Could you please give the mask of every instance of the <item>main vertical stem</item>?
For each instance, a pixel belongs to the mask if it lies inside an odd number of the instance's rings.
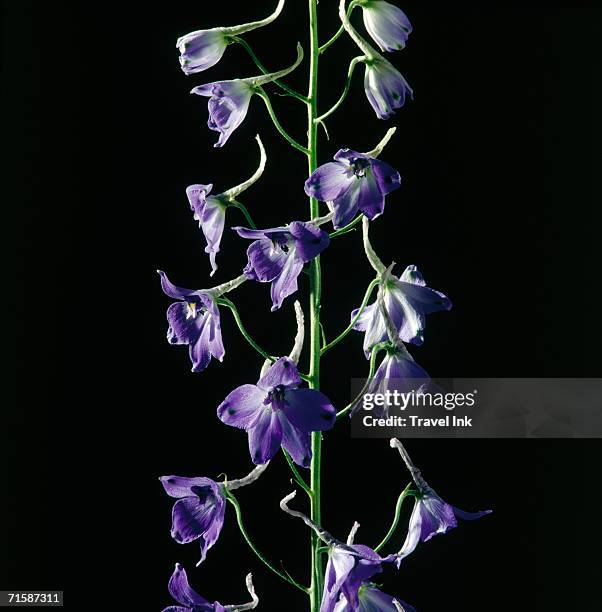
[[[310,46],[310,69],[308,99],[308,168],[310,176],[317,168],[317,125],[315,121],[317,115],[318,62],[319,54],[317,8],[317,0],[309,0]],[[320,319],[321,279],[320,258],[318,255],[310,265],[310,388],[319,389],[320,383],[320,344],[321,340]],[[310,471],[310,484],[312,492],[311,507],[311,519],[321,525],[321,506],[320,483],[321,461],[321,432],[312,432],[312,459]],[[318,550],[320,542],[313,531],[311,537],[311,569],[310,602],[311,612],[319,612],[321,595],[323,588],[323,573],[320,554]],[[310,218],[319,217],[319,202],[314,198],[310,198]]]

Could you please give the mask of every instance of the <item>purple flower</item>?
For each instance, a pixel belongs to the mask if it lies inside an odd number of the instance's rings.
[[[420,471],[413,464],[407,452],[400,441],[394,438],[390,442],[392,448],[397,448],[407,466],[418,489],[406,539],[398,555],[397,562],[398,566],[402,559],[414,551],[419,541],[427,541],[438,534],[443,534],[457,526],[457,518],[465,520],[474,520],[491,513],[491,510],[472,512],[466,512],[455,507],[442,500],[440,496],[429,486],[422,476]]]
[[[297,278],[305,264],[322,252],[328,245],[330,240],[329,235],[311,223],[295,221],[287,226],[262,230],[252,230],[240,227],[233,227],[241,237],[255,240],[247,250],[248,263],[244,271],[246,276],[251,280],[262,282],[271,282],[272,312],[280,307],[284,299],[297,291]]]
[[[165,612],[227,612],[227,610],[237,610],[241,612],[245,610],[250,610],[256,608],[259,602],[253,587],[251,574],[248,574],[246,579],[247,587],[252,598],[251,602],[244,604],[233,606],[224,606],[218,602],[210,603],[193,589],[189,584],[186,572],[178,562],[167,586],[172,597],[181,605],[177,606],[169,606],[162,611]]]
[[[185,74],[190,75],[203,71],[217,64],[222,57],[228,45],[236,39],[231,37],[268,25],[276,19],[284,6],[284,0],[280,0],[274,12],[266,18],[262,20],[230,27],[220,27],[195,31],[179,38],[176,45],[181,54],[180,59],[181,68]]]
[[[171,283],[164,272],[158,271],[161,278],[161,285],[165,294],[179,301],[171,305],[166,312],[169,325],[167,333],[167,339],[170,344],[189,345],[189,353],[192,364],[192,372],[202,372],[208,365],[212,356],[222,362],[225,352],[222,341],[219,309],[209,293],[199,290],[194,290],[177,287]]]
[[[371,609],[366,607],[360,608],[359,590],[363,583],[378,573],[382,571],[382,563],[397,560],[397,555],[390,555],[384,558],[366,545],[340,545],[331,546],[328,563],[326,568],[325,583],[320,612],[339,612],[343,610],[355,611],[359,609]]]
[[[395,110],[403,106],[407,95],[413,98],[413,91],[405,79],[397,69],[383,57],[379,56],[366,61],[364,85],[366,95],[375,112],[380,119],[388,119],[394,114]]]
[[[187,75],[194,74],[205,70],[217,64],[222,57],[228,45],[228,39],[224,32],[219,28],[195,31],[179,38],[176,45],[181,55],[179,59],[182,70]]]
[[[383,0],[362,0],[360,5],[363,10],[363,18],[365,27],[371,36],[383,52],[400,50],[404,48],[407,40],[412,31],[412,26],[409,20],[403,11],[399,8]]]
[[[263,464],[273,458],[281,445],[299,466],[309,467],[311,461],[310,432],[327,430],[333,427],[336,417],[336,412],[329,399],[319,391],[310,389],[300,389],[301,379],[295,364],[289,357],[281,357],[267,371],[256,385],[248,384],[243,385],[231,392],[217,409],[218,417],[226,424],[246,430],[248,434],[249,449],[253,464]]]
[[[389,316],[399,333],[400,340],[418,345],[422,344],[424,340],[423,336],[427,314],[442,310],[450,310],[452,306],[451,301],[442,293],[428,288],[421,274],[415,265],[410,265],[405,270],[400,278],[390,274],[381,286],[386,310]],[[387,334],[385,321],[377,301],[366,307],[355,324],[353,329],[365,332],[364,343],[364,349],[367,359],[370,354],[370,350],[374,345],[387,340]],[[353,321],[359,309],[355,309],[350,315]]]
[[[404,612],[415,612],[414,608],[408,604],[379,590],[374,584],[368,582],[363,584],[359,587],[358,606],[354,607],[348,604],[346,598],[342,595],[332,612],[399,612],[400,610]]]
[[[348,149],[340,149],[334,157],[335,162],[329,162],[317,168],[305,182],[305,193],[321,201],[330,202],[335,214],[333,222],[335,228],[341,227],[350,222],[359,210],[372,220],[384,212],[385,196],[400,186],[401,178],[398,172],[386,163],[364,154]]]
[[[294,70],[301,63],[303,56],[303,50],[298,43],[297,48],[297,57],[293,65],[280,71],[248,78],[215,82],[202,85],[192,89],[191,93],[202,96],[209,97],[208,108],[209,112],[208,127],[220,134],[218,141],[214,146],[221,147],[226,143],[232,133],[242,122],[246,116],[251,98],[264,84],[280,79]]]
[[[190,92],[194,94],[209,97],[208,108],[209,112],[208,127],[220,134],[218,141],[214,146],[221,147],[226,143],[232,133],[242,122],[246,116],[254,88],[247,80],[232,80],[211,83],[195,87]]]
[[[417,364],[403,346],[387,348],[387,354],[379,366],[368,386],[362,396],[380,394],[395,391],[401,394],[409,394],[413,391],[418,394],[424,391],[432,381],[426,371]],[[381,418],[388,416],[388,406],[382,406],[374,405],[373,411],[374,417]]]
[[[187,187],[186,192],[190,205],[191,209],[194,213],[194,219],[198,221],[207,243],[205,252],[209,254],[212,269],[211,276],[217,271],[216,256],[219,251],[224,228],[226,211],[228,204],[222,196],[213,196],[209,195],[213,186],[212,184],[206,185],[196,184]]]
[[[225,509],[225,497],[220,485],[209,478],[200,477],[192,478],[173,476],[160,477],[166,493],[171,497],[178,499],[172,509],[172,523],[171,534],[173,539],[180,544],[186,544],[199,539],[201,550],[201,558],[198,565],[205,560],[207,552],[216,542],[223,526]]]

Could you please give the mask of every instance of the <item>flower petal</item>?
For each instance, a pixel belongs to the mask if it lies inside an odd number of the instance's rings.
[[[324,202],[334,200],[344,194],[352,184],[355,179],[353,172],[349,165],[339,162],[329,162],[317,168],[305,182],[305,193],[309,196]]]
[[[252,243],[247,250],[248,265],[253,271],[258,281],[263,282],[271,282],[281,273],[287,262],[288,256],[279,246],[267,238],[263,238]]]
[[[170,579],[168,586],[169,591],[172,597],[179,603],[188,607],[207,605],[209,602],[202,597],[190,587],[184,568],[179,563],[175,565],[175,570]]]
[[[306,263],[315,257],[320,253],[329,245],[330,239],[329,235],[318,227],[310,223],[300,222],[297,221],[290,223],[289,228],[291,234],[295,240],[295,255]]]
[[[170,344],[179,345],[187,345],[196,342],[201,333],[205,320],[202,316],[191,316],[191,312],[187,303],[183,302],[177,302],[170,305],[167,311],[167,318],[169,326],[167,333],[167,339]]]
[[[210,527],[216,515],[216,504],[211,501],[205,500],[203,503],[197,496],[180,498],[174,505],[172,512],[172,525],[171,534],[173,539],[180,544],[184,544],[189,543],[203,536]]]
[[[253,425],[261,410],[265,407],[263,403],[266,397],[266,393],[254,385],[246,384],[237,388],[230,393],[220,405],[217,410],[218,418],[223,422],[228,425],[243,429],[247,429]]]
[[[388,194],[397,189],[401,183],[401,177],[398,171],[388,164],[375,158],[372,163],[372,170],[380,191],[384,195]]]
[[[334,426],[336,419],[336,411],[328,397],[319,391],[312,389],[288,389],[285,393],[285,401],[282,409],[291,423],[298,429],[305,432],[316,431],[322,431],[330,429]]]
[[[272,459],[275,455],[280,447],[282,440],[282,430],[278,416],[275,410],[265,406],[258,416],[252,427],[248,429],[248,438],[251,460],[256,464],[263,464]]]
[[[280,308],[285,298],[293,294],[297,291],[298,287],[297,279],[303,268],[304,264],[302,260],[291,253],[288,253],[283,267],[279,275],[272,281],[271,290],[272,307],[271,310],[274,311]]]
[[[170,297],[177,299],[184,300],[188,297],[192,296],[198,293],[197,291],[190,289],[182,288],[174,285],[168,278],[164,271],[158,270],[160,277],[161,286],[164,293]]]
[[[210,317],[207,313],[203,316],[201,332],[197,340],[189,345],[189,355],[192,363],[192,367],[191,371],[196,373],[205,370],[211,361],[210,337],[211,331],[211,327],[208,322]]]
[[[296,364],[288,357],[281,357],[272,365],[269,368],[257,384],[259,388],[269,392],[278,386],[291,387],[301,384],[301,379]]]
[[[309,432],[300,430],[294,427],[283,412],[280,410],[278,414],[282,430],[282,446],[291,456],[294,462],[299,465],[306,468],[310,467],[312,456],[310,435]]]
[[[325,584],[321,603],[320,612],[333,612],[335,605],[340,593],[342,585],[355,565],[355,560],[353,556],[344,551],[338,549],[338,547],[334,547],[330,553],[326,569]]]
[[[439,498],[431,495],[427,495],[420,500],[421,527],[420,538],[423,541],[427,541],[439,533],[446,533],[448,530],[457,526],[457,522],[454,513],[453,508],[448,504]]]
[[[203,477],[194,477],[190,478],[171,475],[169,476],[164,476],[159,479],[164,487],[165,491],[170,497],[177,498],[188,497],[193,496],[192,487],[205,487],[207,486],[214,487],[214,491],[216,495],[219,494],[219,487],[213,480]]]
[[[453,511],[455,516],[463,520],[475,520],[484,516],[492,513],[492,510],[479,511],[475,512],[467,512],[460,509],[452,506]]]

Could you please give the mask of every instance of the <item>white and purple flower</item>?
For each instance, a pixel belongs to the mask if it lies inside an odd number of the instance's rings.
[[[278,17],[284,5],[284,0],[280,0],[274,12],[263,20],[231,27],[220,27],[195,31],[179,38],[176,45],[181,55],[179,59],[182,70],[187,75],[198,73],[208,69],[218,63],[222,57],[233,36],[257,29],[270,23]]]
[[[409,36],[412,31],[412,26],[408,18],[401,9],[383,0],[360,0],[359,6],[362,8],[364,24],[370,35],[383,52],[388,51],[390,52],[403,49]]]
[[[207,291],[186,289],[173,285],[163,271],[159,271],[163,292],[170,297],[178,300],[167,309],[167,318],[169,325],[166,338],[171,345],[188,345],[190,358],[192,363],[192,372],[201,372],[209,365],[212,356],[222,362],[225,352],[222,340],[219,308],[212,296]]]
[[[431,379],[425,370],[415,362],[401,342],[398,346],[387,347],[387,353],[368,385],[364,394],[369,394],[373,397],[377,395],[384,394],[388,391],[396,391],[401,394],[408,394],[414,391],[417,395],[425,391],[431,383]],[[372,414],[377,418],[388,417],[388,405],[381,406],[375,405]]]
[[[199,184],[195,184],[187,187],[186,192],[190,205],[190,207],[194,214],[194,219],[198,221],[207,243],[205,250],[209,255],[210,262],[212,270],[211,275],[213,275],[217,269],[216,256],[220,249],[220,245],[224,229],[225,223],[226,212],[228,205],[227,199],[219,195],[209,195],[213,187],[212,184],[205,185]]]
[[[333,427],[336,419],[336,411],[329,399],[322,392],[312,389],[298,388],[301,383],[301,379],[294,361],[287,357],[280,357],[260,379],[256,385],[246,384],[237,388],[229,394],[217,409],[218,416],[224,423],[247,431],[250,454],[254,464],[263,464],[273,458],[281,446],[290,454],[295,463],[304,467],[309,467],[312,456],[310,441],[310,432],[327,430]]]
[[[386,163],[368,155],[345,148],[338,151],[334,157],[335,161],[324,164],[315,170],[305,183],[305,191],[307,195],[328,203],[334,214],[333,225],[337,229],[349,223],[359,211],[372,220],[384,212],[385,196],[399,187],[401,183],[400,173]]]
[[[397,561],[397,555],[390,555],[384,558],[367,546],[351,544],[334,544],[329,552],[329,558],[326,570],[324,589],[320,612],[335,612],[365,610],[371,610],[367,606],[370,602],[370,594],[361,602],[360,592],[362,585],[376,574],[382,572],[382,563]]]
[[[370,582],[366,582],[359,587],[358,596],[358,604],[356,608],[350,605],[345,597],[341,596],[335,607],[333,608],[333,612],[415,612],[414,608],[405,602],[383,592]]]
[[[293,65],[280,71],[248,78],[214,82],[198,86],[192,89],[191,93],[209,98],[208,105],[209,116],[207,125],[210,129],[219,133],[219,137],[215,147],[222,147],[227,141],[231,135],[246,117],[251,99],[262,85],[284,77],[295,69],[303,59],[303,51],[300,45],[297,45],[297,57]]]
[[[247,250],[248,263],[244,270],[245,275],[251,280],[262,282],[271,282],[272,312],[280,307],[284,299],[297,291],[297,279],[303,268],[304,264],[310,261],[324,250],[329,244],[330,240],[329,235],[311,223],[295,221],[284,227],[273,228],[262,230],[253,230],[241,227],[233,227],[241,237],[254,240]]]
[[[424,332],[427,314],[443,310],[450,310],[452,306],[451,302],[447,296],[440,292],[427,287],[422,275],[415,265],[409,265],[399,279],[388,272],[382,282],[380,290],[383,295],[384,304],[389,317],[397,330],[401,341],[421,345],[424,341]],[[355,330],[365,332],[363,347],[365,354],[369,358],[371,347],[387,339],[387,327],[377,299],[375,302],[364,309],[354,326]],[[355,319],[359,309],[355,309],[351,314],[351,320]]]
[[[162,611],[165,612],[242,612],[247,610],[251,610],[257,607],[259,600],[255,593],[251,574],[247,574],[246,581],[247,588],[252,598],[251,602],[245,604],[225,606],[216,601],[211,603],[196,592],[190,585],[188,581],[187,575],[183,567],[178,562],[168,584],[168,589],[171,595],[180,605],[176,606],[169,606]]]
[[[365,66],[364,87],[366,95],[378,118],[383,119],[388,119],[395,114],[395,110],[404,106],[407,97],[413,98],[413,90],[400,72],[387,60],[381,56],[365,60]]]
[[[390,443],[392,448],[397,448],[411,474],[418,489],[406,539],[398,555],[397,562],[398,566],[402,559],[414,551],[420,541],[424,542],[439,534],[443,534],[457,526],[457,518],[464,520],[475,520],[491,513],[491,510],[472,512],[467,512],[451,505],[446,502],[429,486],[411,460],[406,450],[398,439],[393,438]]]
[[[225,496],[220,484],[208,478],[202,477],[188,478],[171,475],[161,477],[160,480],[166,492],[169,496],[178,500],[173,506],[171,534],[173,539],[180,544],[185,544],[198,540],[201,548],[201,558],[197,565],[205,560],[207,552],[216,542],[223,526],[225,509]]]

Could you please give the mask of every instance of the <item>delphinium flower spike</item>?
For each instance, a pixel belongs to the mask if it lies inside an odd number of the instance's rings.
[[[195,31],[179,38],[176,45],[180,53],[180,64],[184,73],[189,75],[201,72],[217,64],[222,57],[227,47],[232,41],[231,37],[236,36],[254,30],[272,23],[281,13],[285,0],[280,0],[274,12],[265,19],[236,26],[226,27],[219,27]]]
[[[320,612],[337,612],[345,610],[355,611],[360,609],[360,591],[371,577],[382,571],[382,563],[397,561],[397,555],[390,555],[383,557],[367,546],[360,544],[354,544],[354,537],[360,525],[356,522],[353,526],[346,543],[341,542],[303,513],[289,508],[288,503],[297,495],[295,490],[280,501],[280,508],[289,515],[299,518],[316,533],[319,539],[329,547],[329,558],[326,570],[325,583]],[[371,609],[366,607],[370,602],[364,598],[364,609]]]
[[[406,539],[399,553],[399,561],[415,549],[419,541],[427,541],[438,534],[443,534],[457,526],[457,518],[465,520],[474,520],[491,513],[491,510],[472,512],[467,512],[454,507],[442,500],[423,478],[419,469],[414,465],[402,443],[397,438],[392,438],[390,442],[391,447],[398,450],[418,489]]]
[[[370,219],[374,219],[384,213],[385,196],[398,188],[402,182],[399,172],[386,163],[376,159],[395,131],[395,129],[388,131],[383,141],[370,153],[361,153],[347,148],[341,149],[335,154],[333,162],[329,162],[317,168],[305,182],[305,194],[327,203],[334,213],[333,226],[337,229],[347,225],[359,211]]]
[[[194,219],[198,221],[207,243],[205,250],[209,255],[212,270],[211,276],[215,273],[218,267],[216,263],[216,256],[220,249],[220,245],[225,225],[226,211],[229,206],[241,206],[236,199],[242,193],[256,182],[263,174],[267,158],[263,145],[258,134],[256,138],[260,152],[260,160],[257,170],[250,178],[239,185],[225,191],[219,195],[210,195],[213,185],[194,184],[187,187],[186,192],[191,208],[194,214]]]
[[[256,464],[261,464],[273,458],[281,446],[290,454],[295,463],[304,467],[309,467],[312,455],[310,441],[310,432],[327,430],[333,427],[336,419],[336,411],[329,399],[321,392],[313,389],[299,388],[301,379],[295,363],[288,357],[281,357],[271,366],[255,385],[249,384],[242,385],[230,393],[217,409],[218,416],[224,423],[247,431],[251,460]]]
[[[240,612],[255,609],[259,603],[252,581],[252,574],[249,573],[246,577],[246,587],[253,601],[243,604],[223,605],[216,601],[211,603],[195,591],[189,584],[187,575],[184,569],[178,562],[168,584],[168,589],[173,599],[178,602],[179,606],[169,606],[162,611],[165,612]]]
[[[160,477],[160,480],[167,494],[171,497],[177,499],[172,510],[172,521],[171,534],[173,539],[180,544],[185,544],[195,541],[199,542],[201,550],[201,557],[197,564],[198,566],[205,560],[208,550],[215,544],[223,528],[226,500],[224,489],[233,490],[249,485],[256,481],[267,467],[268,463],[257,467],[246,476],[240,479],[230,481],[218,482],[206,477],[197,477],[191,478],[172,475]]]
[[[381,119],[388,119],[394,114],[396,109],[401,108],[405,103],[406,97],[413,97],[413,92],[406,80],[396,68],[370,45],[365,39],[360,36],[350,22],[346,12],[346,0],[340,0],[339,9],[339,15],[345,29],[365,55],[363,62],[365,66],[364,87],[366,95],[377,116]]]
[[[191,93],[202,96],[209,97],[208,108],[209,112],[208,127],[219,133],[219,138],[214,147],[222,147],[227,141],[233,132],[242,122],[246,116],[252,96],[260,91],[261,86],[284,77],[295,69],[301,62],[303,58],[303,48],[298,43],[297,48],[297,57],[294,63],[289,67],[280,71],[248,78],[214,82],[198,86],[192,89]]]

